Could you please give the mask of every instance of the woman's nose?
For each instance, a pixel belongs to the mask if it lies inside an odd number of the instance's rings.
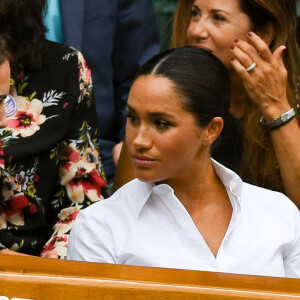
[[[206,23],[206,20],[202,19],[201,19],[197,21],[192,21],[188,29],[188,34],[193,40],[204,39],[208,38],[209,36],[209,32],[208,27]]]
[[[133,146],[137,149],[147,149],[151,148],[152,143],[151,136],[148,130],[142,126],[137,130],[137,132],[135,137],[133,140]]]

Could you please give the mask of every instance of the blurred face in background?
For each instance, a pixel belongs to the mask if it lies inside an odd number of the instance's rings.
[[[203,48],[211,52],[219,58],[227,68],[231,68],[231,63],[230,63],[232,56],[230,49],[236,39],[246,39],[248,31],[251,31],[251,25],[249,17],[241,9],[238,0],[195,0],[191,8],[190,23],[187,32],[187,34],[189,45]]]
[[[10,68],[9,63],[7,60],[0,64],[0,128],[6,127],[7,123],[4,106],[5,99],[7,96],[9,92],[10,84]]]

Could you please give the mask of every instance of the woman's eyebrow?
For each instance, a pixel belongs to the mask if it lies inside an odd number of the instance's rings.
[[[153,112],[148,114],[152,117],[166,117],[175,119],[177,118],[173,115],[165,112]]]
[[[157,111],[159,112],[151,112],[147,114],[151,117],[166,117],[176,119],[176,116],[173,115],[166,112],[161,112]],[[127,109],[128,109],[136,113],[136,111],[133,107],[128,104],[127,105]]]

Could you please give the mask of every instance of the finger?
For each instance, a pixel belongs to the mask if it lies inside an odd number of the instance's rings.
[[[259,36],[252,32],[248,32],[248,40],[251,46],[252,45],[254,47],[261,58],[270,63],[272,62],[273,58],[273,56],[268,46]]]
[[[249,56],[249,54],[241,49],[238,45],[242,43],[241,42],[237,42],[234,46],[231,47],[231,50],[235,58],[236,59],[243,65],[246,70],[248,68],[253,64],[254,60],[254,59]]]
[[[257,64],[261,64],[262,58],[256,49],[256,48],[246,41],[241,40],[237,40],[234,45],[235,47],[239,49],[247,55],[248,55],[251,61],[251,63],[252,65],[252,62],[256,62]],[[247,65],[244,66],[247,67]]]
[[[232,59],[231,62],[233,68],[239,76],[240,76],[243,81],[249,81],[251,78],[251,76],[249,72],[247,72],[247,71],[243,64],[242,64],[236,59]]]
[[[58,256],[56,250],[52,250],[48,252],[45,256],[45,258],[54,258],[54,259],[58,258]]]
[[[283,53],[286,48],[286,46],[282,45],[280,46],[274,51],[273,56],[277,61],[280,65],[284,65],[282,57]]]

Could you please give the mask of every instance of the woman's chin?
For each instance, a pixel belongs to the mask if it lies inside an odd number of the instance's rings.
[[[136,171],[135,173],[137,178],[141,181],[144,182],[150,183],[154,183],[158,181],[160,181],[160,176],[159,176],[152,174],[148,173],[150,172],[144,172]]]

